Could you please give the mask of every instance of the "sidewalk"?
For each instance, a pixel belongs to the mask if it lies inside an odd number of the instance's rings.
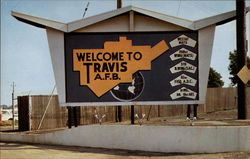
[[[169,153],[158,153],[138,151],[119,150],[115,150],[96,148],[91,148],[71,146],[61,146],[43,145],[31,144],[9,143],[0,143],[0,158],[3,159],[62,159],[129,159],[187,159],[250,159],[250,152],[233,152],[227,153],[205,154],[191,154]]]

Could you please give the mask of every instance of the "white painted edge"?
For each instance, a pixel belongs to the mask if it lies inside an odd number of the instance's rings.
[[[70,146],[75,146],[94,147],[114,149],[135,150],[158,152],[163,152],[167,153],[171,152],[194,153],[208,153],[225,152],[246,151],[250,151],[250,126],[161,126],[117,125],[89,125],[85,126],[80,126],[75,128],[41,134],[4,133],[0,133],[1,141],[10,142],[19,142],[43,144],[65,145]]]
[[[198,56],[199,60],[199,101],[200,101],[204,104],[206,99],[207,85],[208,81],[209,71],[212,53],[213,41],[214,41],[215,25],[211,25],[211,26],[199,30],[198,34],[199,48],[199,52]]]
[[[12,11],[12,16],[22,21],[23,22],[36,26],[34,23],[38,24],[65,32],[71,32],[88,26],[105,20],[122,14],[130,11],[134,11],[157,19],[160,20],[180,26],[191,30],[198,30],[204,28],[208,26],[213,25],[226,20],[233,20],[235,17],[236,11],[232,11],[224,13],[210,17],[194,21],[192,21],[185,19],[164,14],[163,14],[145,9],[133,6],[127,6],[122,8],[92,16],[90,17],[74,21],[66,24],[66,23],[57,22],[55,21],[29,15]],[[247,8],[248,12],[249,8]]]
[[[59,103],[66,101],[66,97],[65,92],[66,94],[65,81],[65,62],[64,37],[64,33],[60,31],[49,28],[46,28],[47,35],[50,52],[53,69],[56,85],[59,101]]]
[[[12,11],[11,10],[11,15],[16,18],[19,19],[25,20],[26,22],[24,23],[27,23],[31,25],[35,25],[31,23],[33,23],[38,24],[44,27],[48,27],[58,30],[65,32],[67,32],[67,24],[59,22],[52,20],[47,19],[38,17],[25,14]]]

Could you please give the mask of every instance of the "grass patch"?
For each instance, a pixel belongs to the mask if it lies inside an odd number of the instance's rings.
[[[12,124],[12,120],[8,120],[4,121],[0,121],[0,126],[11,126]]]

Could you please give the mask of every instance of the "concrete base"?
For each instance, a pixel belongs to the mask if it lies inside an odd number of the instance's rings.
[[[211,126],[207,127],[191,126],[153,126],[109,125],[88,125],[90,126],[85,126],[42,134],[32,134],[10,133],[1,133],[1,141],[34,143],[45,144],[66,145],[90,147],[96,147],[116,149],[139,150],[145,151],[166,152],[200,153],[230,152],[237,151],[250,151],[250,126]]]

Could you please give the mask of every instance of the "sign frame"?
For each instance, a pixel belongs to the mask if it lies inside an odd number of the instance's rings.
[[[84,106],[106,106],[111,105],[109,106],[116,105],[157,105],[176,104],[178,103],[183,104],[193,104],[199,102],[199,92],[198,95],[197,93],[198,99],[193,100],[184,99],[186,100],[177,100],[159,101],[155,100],[149,101],[128,101],[124,100],[107,102],[102,101],[98,102],[71,102],[67,100],[67,81],[66,76],[65,74],[65,78],[66,100],[67,102],[65,103],[70,103],[70,105],[79,106],[79,105]],[[193,31],[187,30],[189,31],[169,31],[141,32],[119,32],[105,33],[101,32],[81,33],[64,33],[64,49],[66,49],[66,38],[67,35],[94,35],[98,34],[103,35],[107,34],[111,35],[114,34],[125,35],[144,34],[165,34],[178,34],[182,35],[183,34],[196,33],[197,35],[197,48],[199,47],[198,42],[198,38],[199,34],[198,31]],[[198,77],[196,81],[197,81],[197,86],[199,91],[199,81],[198,83],[199,73],[197,69],[197,71]],[[66,63],[67,56],[66,58],[66,50],[65,51],[65,64],[66,66],[67,61]],[[66,73],[67,68],[65,66],[65,68]],[[178,64],[180,61],[180,59],[175,61],[179,61]],[[171,53],[170,53],[169,56],[173,54]],[[182,61],[185,59],[183,58],[181,61]],[[183,47],[179,46],[182,48],[185,48]],[[198,59],[196,60],[199,61],[200,60]],[[171,46],[168,47],[172,48]],[[198,52],[197,53],[196,55],[198,55]],[[168,45],[170,45],[169,42]],[[198,65],[199,65],[199,63],[198,61]],[[197,56],[197,57],[198,58],[199,56]],[[170,92],[173,93],[175,92]]]
[[[198,48],[199,54],[198,59],[199,57],[199,73],[198,71],[199,77],[199,100],[171,101],[166,101],[168,102],[158,101],[136,102],[135,101],[125,102],[118,102],[120,101],[114,102],[89,102],[85,103],[81,102],[66,102],[65,73],[65,53],[64,46],[65,48],[64,37],[64,33],[53,29],[46,29],[51,55],[53,68],[57,87],[57,91],[59,99],[60,106],[103,106],[126,105],[166,105],[189,104],[205,104],[205,98],[207,87],[208,78],[208,74],[210,63],[212,49],[215,27],[215,25],[205,28],[198,31],[198,39],[199,43]]]

